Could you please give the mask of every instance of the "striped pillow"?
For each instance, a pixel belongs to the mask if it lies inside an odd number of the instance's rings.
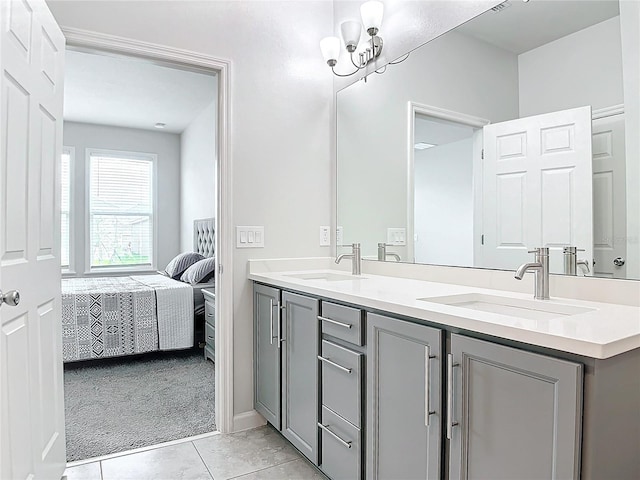
[[[186,283],[193,284],[208,282],[214,277],[215,269],[215,257],[210,257],[199,261],[191,266],[184,272],[180,278],[181,281]]]
[[[183,273],[191,266],[197,262],[205,258],[204,256],[198,253],[192,252],[185,253],[181,253],[174,258],[170,262],[165,269],[168,276],[176,280],[178,280]]]

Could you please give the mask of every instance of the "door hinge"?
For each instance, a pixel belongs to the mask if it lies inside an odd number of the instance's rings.
[[[223,265],[221,264],[219,264],[218,269],[220,275],[223,274]]]
[[[482,234],[481,237],[481,245],[484,245],[484,234]]]
[[[481,152],[481,159],[484,159],[484,149],[482,149]]]

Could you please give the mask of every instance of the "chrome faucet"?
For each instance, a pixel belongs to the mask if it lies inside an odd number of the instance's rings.
[[[549,300],[549,248],[545,247],[541,247],[529,252],[530,253],[535,253],[535,257],[534,262],[522,264],[515,273],[515,278],[521,281],[525,273],[529,270],[533,270],[535,274],[535,289],[534,298],[541,300]]]
[[[582,249],[577,249],[577,247],[573,247],[569,246],[563,248],[564,262],[564,273],[568,275],[577,275],[577,266],[582,266],[586,270],[586,274],[590,272],[588,260],[577,260],[577,251],[585,251]]]
[[[342,254],[337,256],[335,262],[338,265],[342,259],[347,258],[352,258],[352,275],[361,275],[361,265],[362,261],[360,243],[354,243],[350,245],[352,248],[352,253],[348,254]]]
[[[385,261],[388,256],[394,257],[397,262],[400,262],[401,260],[400,256],[398,254],[391,252],[387,252],[386,249],[387,246],[393,246],[390,244],[382,243],[378,243],[378,261]]]

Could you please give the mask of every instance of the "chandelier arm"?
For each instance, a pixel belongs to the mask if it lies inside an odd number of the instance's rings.
[[[410,52],[403,56],[405,57],[400,60],[398,60],[391,62],[388,63],[391,65],[393,65],[401,63],[408,59],[409,56],[411,52]]]
[[[355,67],[359,70],[365,67],[363,66],[361,66],[355,63],[353,59],[353,52],[351,52],[350,55],[351,62],[354,66]]]
[[[339,77],[348,77],[353,75],[357,73],[360,69],[358,69],[351,73],[347,74],[340,74],[336,72],[334,67],[331,67],[333,74]]]

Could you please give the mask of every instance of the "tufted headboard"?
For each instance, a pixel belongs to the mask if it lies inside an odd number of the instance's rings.
[[[194,234],[193,238],[194,244],[194,251],[206,257],[213,257],[215,252],[215,225],[214,218],[209,218],[205,219],[200,219],[194,220]]]

